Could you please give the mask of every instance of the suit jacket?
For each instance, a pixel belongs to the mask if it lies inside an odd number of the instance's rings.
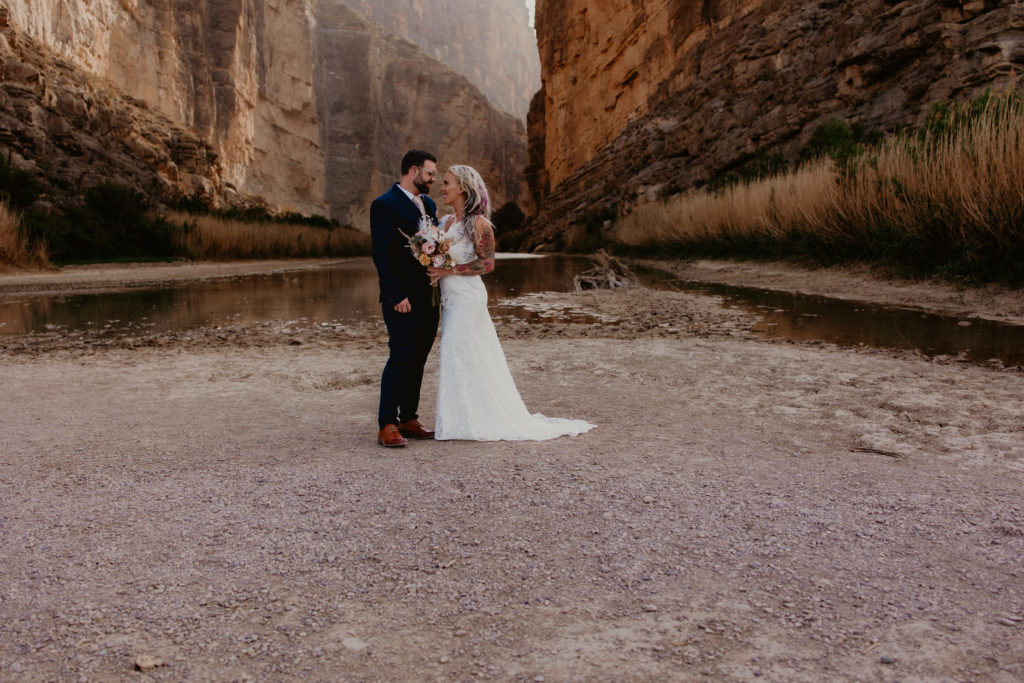
[[[378,273],[381,302],[392,307],[408,297],[412,303],[423,302],[433,295],[426,269],[413,256],[404,233],[411,236],[417,231],[421,212],[397,184],[372,202],[370,214],[373,259]],[[421,194],[426,212],[436,223],[436,204],[426,195]]]

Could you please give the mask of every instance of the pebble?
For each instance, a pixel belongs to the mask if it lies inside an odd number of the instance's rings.
[[[642,501],[646,504],[650,504],[655,502],[655,498],[652,496],[645,496]]]
[[[887,665],[891,665],[895,663],[895,661],[893,658],[886,656],[882,656],[879,661],[883,664]]]
[[[347,637],[342,640],[342,646],[346,649],[353,652],[361,652],[369,647],[369,643],[366,642],[354,637]]]
[[[157,657],[150,655],[141,654],[136,656],[134,664],[135,668],[140,671],[146,671],[165,666],[165,661]]]
[[[450,657],[446,656],[443,656],[438,659],[439,663],[444,664],[450,663],[452,661]]]
[[[1003,618],[999,620],[999,623],[1005,626],[1017,626],[1018,624],[1017,622],[1009,618]]]
[[[646,612],[655,612],[659,611],[657,606],[652,604],[648,604],[643,606],[643,611]]]

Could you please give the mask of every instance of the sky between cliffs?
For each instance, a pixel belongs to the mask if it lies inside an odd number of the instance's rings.
[[[533,26],[534,22],[535,0],[525,0],[525,4],[526,4],[529,11],[530,21],[530,25]]]

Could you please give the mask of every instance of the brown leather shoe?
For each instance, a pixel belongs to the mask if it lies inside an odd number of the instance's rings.
[[[398,429],[401,435],[409,438],[422,440],[427,439],[434,439],[435,432],[427,430],[415,419],[407,422],[398,424]]]
[[[409,442],[400,435],[397,425],[389,424],[380,430],[378,434],[378,443],[383,446],[388,448],[403,447]]]

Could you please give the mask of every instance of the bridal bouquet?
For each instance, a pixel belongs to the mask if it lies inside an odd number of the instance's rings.
[[[430,217],[425,215],[420,218],[417,232],[411,236],[406,235],[410,249],[417,260],[425,267],[433,266],[439,268],[450,268],[455,266],[454,261],[449,252],[451,244],[449,240],[444,239],[441,229],[434,223]]]
[[[450,252],[451,240],[445,239],[441,230],[429,216],[423,215],[419,220],[417,232],[411,236],[403,234],[407,240],[414,257],[425,267],[433,266],[437,268],[454,268],[455,262]],[[439,300],[439,293],[435,285],[434,300],[435,306]]]

